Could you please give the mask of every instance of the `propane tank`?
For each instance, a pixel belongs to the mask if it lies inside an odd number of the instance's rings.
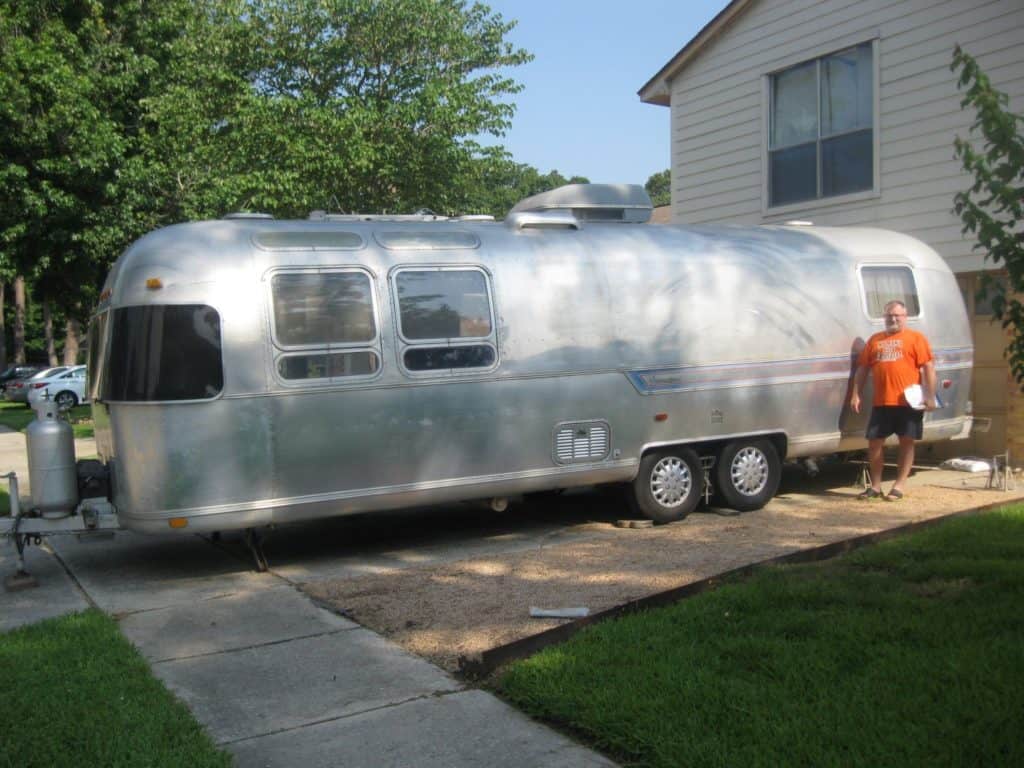
[[[31,499],[31,508],[38,511],[45,518],[54,519],[69,516],[78,502],[76,463],[75,459],[73,429],[69,423],[58,418],[58,405],[50,399],[47,393],[35,403],[36,419],[29,423],[26,431]]]

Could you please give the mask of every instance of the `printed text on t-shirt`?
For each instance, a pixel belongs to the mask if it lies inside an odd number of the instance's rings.
[[[888,362],[902,359],[902,339],[891,339],[889,340],[881,340],[877,343],[876,362]]]

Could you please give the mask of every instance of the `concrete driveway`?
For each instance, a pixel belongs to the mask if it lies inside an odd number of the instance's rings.
[[[41,586],[18,592],[0,591],[0,630],[94,606],[117,619],[124,634],[148,660],[154,673],[187,704],[217,743],[232,752],[238,766],[463,766],[609,766],[613,763],[528,718],[486,692],[471,688],[437,667],[347,619],[316,606],[291,582],[298,564],[277,573],[257,573],[230,540],[225,547],[198,536],[171,538],[119,533],[112,537],[54,536],[44,548],[28,547],[25,564]],[[372,570],[375,562],[422,562],[424,557],[451,558],[459,553],[451,543],[437,542],[414,554],[411,541],[404,548],[374,547],[361,560],[354,554],[328,565],[325,558],[313,558],[329,573]],[[0,472],[15,467],[24,478],[17,454],[25,452],[22,434],[0,434]],[[14,547],[0,544],[0,575],[14,571]],[[91,453],[86,443],[77,455]]]

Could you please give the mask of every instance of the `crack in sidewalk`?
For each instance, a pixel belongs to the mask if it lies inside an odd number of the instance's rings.
[[[185,656],[180,656],[149,660],[150,665],[164,664],[244,651],[270,647],[287,643],[294,641],[310,639],[348,632],[364,628],[359,626],[345,627],[275,640],[249,645],[192,654]]]
[[[300,730],[319,725],[350,719],[354,717],[396,708],[419,701],[444,698],[451,695],[464,693],[472,689],[462,688],[450,691],[440,690],[418,695],[404,700],[381,705],[337,716],[322,719],[287,728],[283,728],[249,736],[218,742],[218,746],[224,747],[267,737]]]

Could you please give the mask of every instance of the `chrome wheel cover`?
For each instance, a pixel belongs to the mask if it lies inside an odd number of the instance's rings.
[[[669,509],[678,507],[686,501],[693,489],[693,476],[688,464],[678,457],[674,456],[667,456],[659,461],[652,470],[650,477],[650,491],[655,501],[661,506]]]
[[[754,447],[748,446],[741,449],[732,460],[730,468],[730,475],[732,484],[736,491],[746,496],[755,496],[765,488],[769,478],[770,469],[766,455],[760,450]]]

